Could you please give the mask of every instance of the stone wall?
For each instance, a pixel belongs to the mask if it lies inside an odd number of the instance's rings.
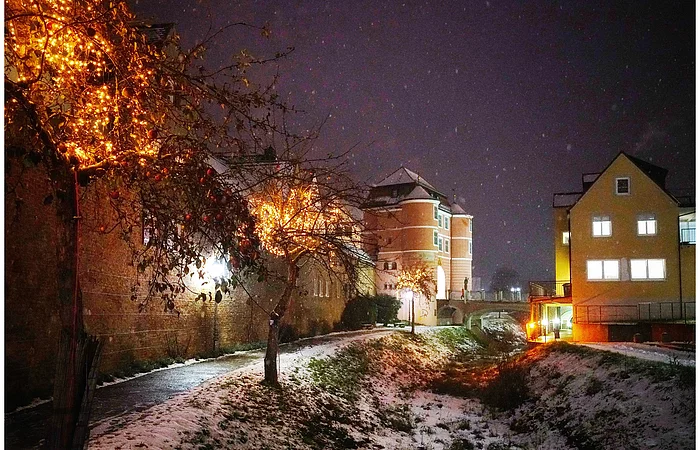
[[[100,337],[105,342],[100,369],[102,373],[114,373],[138,361],[203,355],[238,344],[264,341],[267,337],[267,312],[273,309],[282,285],[280,280],[248,281],[220,302],[195,300],[199,291],[208,289],[200,280],[192,280],[193,293],[177,298],[177,313],[167,311],[157,297],[142,305],[147,289],[147,280],[138,278],[129,253],[118,232],[100,229],[110,223],[108,188],[99,181],[82,191],[79,279],[83,296],[83,315],[87,331]],[[7,161],[5,209],[5,340],[6,344],[5,371],[6,411],[39,397],[46,398],[51,395],[60,333],[60,322],[57,296],[56,239],[56,209],[46,198],[52,192],[44,166],[28,167],[18,161]],[[283,339],[329,332],[339,320],[345,304],[345,281],[308,263],[303,266],[291,306],[283,323]],[[130,299],[133,293],[137,293],[138,301]]]

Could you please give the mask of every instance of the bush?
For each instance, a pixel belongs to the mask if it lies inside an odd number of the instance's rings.
[[[376,320],[386,326],[397,321],[397,315],[401,305],[401,301],[391,295],[381,294],[370,298],[372,298],[376,304],[377,312]]]
[[[345,329],[354,330],[362,328],[363,324],[371,323],[372,324],[376,323],[377,317],[377,306],[373,298],[371,297],[360,296],[350,300],[345,306],[345,308],[341,316],[341,322]]]
[[[511,410],[516,408],[529,399],[528,382],[528,377],[529,371],[527,367],[514,361],[504,361],[498,365],[496,377],[489,382],[482,392],[482,400],[488,405],[503,410]]]

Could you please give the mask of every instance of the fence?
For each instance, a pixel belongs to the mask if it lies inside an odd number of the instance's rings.
[[[679,320],[691,321],[695,321],[695,303],[665,302],[647,302],[634,305],[582,305],[574,306],[574,322],[591,324],[598,323],[655,322],[662,321],[681,321]]]
[[[571,283],[568,281],[529,281],[529,295],[531,298],[546,297],[554,298],[571,297]]]

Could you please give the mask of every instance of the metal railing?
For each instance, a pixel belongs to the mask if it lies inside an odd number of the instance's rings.
[[[529,298],[540,298],[544,297],[551,298],[562,298],[571,296],[571,283],[568,281],[529,281]]]
[[[654,322],[665,321],[678,321],[682,320],[691,321],[695,321],[695,302],[690,302],[681,304],[680,302],[647,302],[634,305],[580,305],[574,306],[573,317],[574,323],[585,323],[589,324],[600,323]]]

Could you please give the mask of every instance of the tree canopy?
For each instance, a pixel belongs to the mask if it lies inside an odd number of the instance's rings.
[[[246,188],[237,176],[241,167],[230,163],[260,152],[276,139],[289,140],[290,134],[276,125],[286,109],[273,89],[274,80],[259,86],[249,80],[248,70],[269,60],[255,58],[244,50],[233,51],[230,65],[209,70],[201,61],[208,43],[225,30],[207,35],[193,49],[183,49],[171,24],[153,25],[139,22],[124,1],[105,2],[97,0],[7,0],[5,4],[5,108],[6,154],[45,163],[58,191],[72,192],[70,184],[74,178],[84,187],[99,178],[108,188],[105,194],[111,212],[92,230],[104,233],[118,232],[132,249],[134,264],[150,281],[149,295],[158,294],[170,310],[175,307],[174,299],[188,288],[187,278],[202,274],[208,258],[226,258],[233,282],[243,269],[258,270],[259,242],[245,196]]]

